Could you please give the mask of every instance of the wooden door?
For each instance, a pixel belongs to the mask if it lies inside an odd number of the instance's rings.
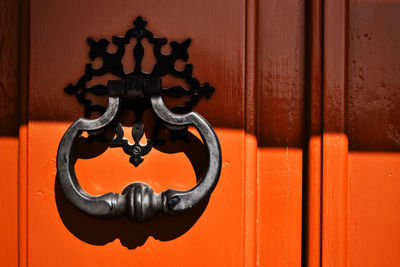
[[[0,265],[5,266],[357,266],[400,266],[399,248],[400,238],[399,150],[400,100],[398,96],[400,64],[396,26],[400,18],[398,1],[342,1],[326,0],[294,1],[290,0],[270,1],[240,0],[224,1],[85,1],[7,0],[0,3],[3,14],[1,19],[0,108],[1,207],[2,211]],[[125,218],[105,221],[88,217],[72,206],[63,194],[57,179],[56,159],[58,143],[70,124],[84,115],[83,105],[62,90],[70,83],[75,83],[84,72],[87,62],[99,68],[103,62],[88,58],[87,37],[111,39],[113,35],[124,35],[138,15],[148,22],[147,27],[157,36],[180,42],[191,37],[188,63],[194,64],[193,75],[201,82],[209,82],[216,89],[210,99],[203,99],[193,108],[210,122],[221,142],[222,168],[220,180],[210,199],[189,213],[174,217],[158,216],[150,222],[142,224],[132,222]],[[169,141],[167,147],[158,146],[149,153],[141,165],[135,169],[120,148],[107,148],[97,142],[83,148],[89,153],[76,161],[76,172],[82,187],[90,193],[120,192],[129,182],[140,181],[150,184],[158,193],[167,188],[187,189],[195,185],[207,162],[203,145],[194,129],[190,129],[189,141]],[[133,46],[129,47],[123,62],[128,70],[134,67],[131,59]],[[144,70],[150,70],[155,59],[145,53]],[[163,82],[174,84],[180,81],[165,76]],[[102,84],[113,77],[107,76],[95,81]],[[167,100],[170,106],[185,100]],[[169,53],[170,47],[166,44],[162,52]],[[106,99],[92,98],[100,103],[106,103]]]

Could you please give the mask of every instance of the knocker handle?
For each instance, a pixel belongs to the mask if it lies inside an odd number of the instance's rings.
[[[196,186],[186,191],[180,191],[172,189],[168,189],[159,194],[154,192],[151,187],[143,183],[133,183],[127,186],[121,193],[109,193],[97,196],[91,195],[81,187],[75,173],[73,155],[75,142],[83,131],[94,132],[99,132],[105,129],[107,125],[113,122],[121,108],[121,96],[110,96],[108,106],[104,114],[99,118],[92,120],[81,118],[74,122],[65,133],[59,145],[57,157],[57,168],[61,186],[67,198],[81,211],[92,216],[102,218],[112,218],[127,215],[133,220],[141,222],[151,219],[158,212],[170,215],[181,213],[193,208],[212,193],[219,179],[221,168],[221,149],[217,136],[208,122],[196,112],[191,112],[181,115],[175,114],[168,110],[163,101],[161,96],[154,93],[149,95],[152,107],[158,117],[165,122],[166,126],[171,128],[178,127],[186,127],[192,125],[198,130],[207,149],[209,164],[204,176]]]

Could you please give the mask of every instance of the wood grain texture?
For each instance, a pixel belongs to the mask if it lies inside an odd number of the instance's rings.
[[[347,4],[346,0],[336,1],[329,0],[324,2],[324,52],[323,117],[322,156],[322,253],[322,266],[326,267],[331,266],[338,266],[342,267],[347,266],[347,198],[348,174],[348,144],[347,137],[345,133],[346,125],[347,70]]]
[[[398,90],[399,84],[398,74],[400,70],[397,48],[399,44],[396,25],[399,18],[399,3],[390,1],[335,1],[325,3],[325,41],[325,69],[324,113],[323,182],[324,186],[323,197],[323,266],[398,266],[399,223],[397,218],[399,198],[398,196],[399,182],[393,177],[397,177],[399,161],[398,126],[400,122]],[[347,14],[348,18],[342,15]]]
[[[124,265],[153,266],[243,266],[244,197],[243,193],[244,155],[244,77],[245,37],[244,26],[245,18],[244,1],[117,1],[50,1],[33,0],[31,4],[31,70],[29,105],[29,170],[28,201],[29,205],[28,224],[28,256],[29,266],[72,266],[76,264],[90,266],[120,266]],[[123,35],[139,14],[148,21],[148,28],[157,36],[179,41],[189,37],[193,40],[189,48],[189,62],[194,64],[194,76],[202,82],[207,81],[217,89],[209,101],[202,100],[194,109],[208,120],[216,131],[221,143],[223,164],[220,180],[205,209],[192,214],[169,218],[161,216],[153,222],[141,225],[124,219],[105,222],[87,217],[77,211],[63,198],[56,180],[56,167],[55,162],[58,143],[70,123],[83,115],[83,109],[76,99],[64,93],[63,89],[68,83],[76,81],[83,73],[88,57],[87,37],[110,39],[112,35]],[[119,149],[108,149],[98,157],[77,160],[76,171],[82,187],[92,194],[99,194],[111,191],[120,192],[128,184],[134,181],[146,182],[158,192],[167,188],[185,189],[194,186],[196,174],[204,168],[204,147],[197,138],[188,144],[171,142],[169,152],[161,148],[152,150],[140,167],[136,168],[129,164],[127,156]]]
[[[49,4],[47,1],[35,0],[32,3],[32,59],[31,70],[34,77],[47,77],[52,74],[56,75],[52,85],[45,79],[34,79],[31,83],[32,88],[30,96],[30,111],[32,120],[55,121],[74,121],[78,116],[82,116],[83,107],[71,96],[66,96],[62,89],[71,82],[75,82],[84,72],[85,64],[89,62],[88,53],[89,48],[86,41],[89,36],[96,39],[103,38],[110,39],[112,35],[123,35],[132,25],[133,20],[140,14],[149,21],[148,27],[156,36],[166,37],[170,40],[182,41],[190,37],[192,41],[189,48],[189,62],[194,64],[193,75],[202,82],[208,81],[217,89],[209,101],[202,100],[195,108],[213,125],[218,127],[243,128],[244,80],[244,1],[237,1],[229,4],[229,10],[224,6],[224,2],[193,2],[177,1],[157,3],[141,1],[134,2],[123,0],[116,3],[109,1],[104,1],[100,4],[89,2],[74,1],[67,3],[58,2]],[[72,57],[69,61],[61,61],[60,57]],[[64,109],[59,109],[59,103],[63,103]],[[217,114],[229,114],[226,118]],[[164,48],[168,53],[168,45]],[[42,16],[48,17],[45,21]],[[48,66],[52,68],[51,73]]]
[[[19,124],[18,113],[18,84],[19,49],[18,45],[19,41],[19,1],[0,1],[0,8],[1,12],[0,21],[0,160],[1,164],[0,169],[0,207],[2,214],[0,233],[1,250],[0,257],[0,266],[18,266],[18,128]]]
[[[19,32],[19,1],[1,1],[0,6],[2,13],[0,20],[0,55],[1,59],[0,70],[0,132],[0,136],[18,136],[18,72],[19,54],[18,48],[19,40],[18,36]]]
[[[348,74],[349,78],[348,105],[348,132],[351,150],[372,151],[400,151],[400,97],[399,93],[400,79],[400,55],[399,51],[400,42],[398,26],[400,13],[400,1],[350,1],[349,16],[349,47]]]
[[[400,7],[399,1],[312,0],[308,2],[291,0],[271,1],[244,0],[226,1],[106,1],[57,1],[31,0],[31,44],[29,96],[25,87],[18,97],[18,52],[10,43],[19,42],[13,29],[19,20],[8,15],[16,11],[17,2],[4,1],[0,4],[12,6],[14,11],[7,9],[0,28],[9,38],[2,37],[0,87],[1,158],[9,168],[2,170],[2,176],[15,177],[1,195],[19,204],[19,262],[21,266],[70,266],[75,264],[94,266],[148,265],[159,266],[301,266],[302,255],[306,266],[395,266],[399,261],[399,194],[400,100],[398,96],[400,64],[397,29]],[[205,210],[176,219],[158,218],[156,222],[140,225],[124,219],[110,222],[89,218],[74,209],[63,196],[57,183],[55,160],[58,143],[70,123],[83,115],[83,107],[72,97],[65,94],[62,88],[81,77],[88,59],[87,37],[110,39],[112,35],[123,35],[139,14],[149,22],[148,27],[158,36],[180,41],[190,36],[189,62],[194,64],[194,74],[201,82],[208,81],[217,89],[210,100],[202,100],[195,109],[211,123],[220,138],[223,156],[222,176]],[[173,143],[171,150],[155,149],[138,169],[128,164],[127,156],[117,149],[107,150],[98,157],[77,160],[76,169],[81,185],[90,193],[120,192],[126,184],[138,180],[148,183],[159,192],[166,188],[186,189],[195,185],[205,154],[194,130],[192,144]],[[10,208],[7,226],[15,230],[6,232],[4,236],[12,245],[7,248],[11,256],[0,260],[13,264],[18,256],[15,222],[18,214],[15,209]],[[18,190],[16,170],[19,170],[19,201],[14,192]],[[145,56],[145,67],[151,66],[152,58]]]
[[[400,21],[400,1],[349,1],[349,63],[348,106],[347,118],[349,142],[349,182],[348,205],[348,266],[398,266],[400,261],[400,215],[400,182],[399,178],[400,170],[400,97],[399,93],[400,83],[400,42],[398,25]]]
[[[259,224],[258,236],[259,242],[259,266],[300,266],[301,262],[302,192],[302,160],[304,105],[304,57],[305,53],[304,18],[305,5],[303,1],[259,1],[259,18],[257,48],[257,103],[258,115],[257,126],[258,148]]]

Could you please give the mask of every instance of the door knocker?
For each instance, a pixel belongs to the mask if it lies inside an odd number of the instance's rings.
[[[64,89],[70,95],[75,94],[79,102],[85,105],[85,116],[90,117],[94,111],[102,115],[95,119],[80,118],[71,125],[64,135],[59,145],[57,157],[57,169],[62,190],[75,207],[89,215],[101,218],[112,218],[126,215],[133,220],[141,222],[151,219],[156,213],[161,212],[168,215],[178,214],[193,208],[212,193],[219,179],[221,168],[221,151],[219,141],[213,129],[207,121],[197,113],[190,110],[203,97],[210,98],[215,89],[207,83],[201,84],[192,74],[193,66],[187,63],[182,71],[175,68],[175,61],[180,59],[186,62],[188,58],[187,49],[190,43],[190,38],[180,43],[175,41],[169,43],[171,50],[171,54],[163,54],[160,49],[167,43],[167,39],[155,37],[146,27],[147,22],[142,17],[138,17],[134,22],[134,27],[126,32],[124,37],[113,36],[112,41],[117,47],[115,54],[107,51],[109,41],[105,39],[95,40],[88,38],[90,48],[89,57],[93,60],[99,56],[103,62],[102,68],[94,69],[90,63],[86,65],[85,73],[75,85],[71,84]],[[172,130],[184,130],[191,125],[195,127],[199,133],[207,150],[209,163],[202,179],[192,189],[185,191],[168,189],[159,194],[154,192],[152,188],[144,183],[137,182],[127,185],[121,194],[115,193],[109,193],[97,196],[91,195],[80,186],[74,170],[73,152],[76,141],[85,130],[90,136],[101,135],[107,127],[114,126],[116,134],[109,147],[122,147],[123,151],[130,156],[129,161],[136,167],[140,165],[145,155],[149,153],[154,144],[161,142],[158,136],[158,131],[162,124]],[[123,128],[119,121],[121,111],[124,107],[133,110],[135,114],[135,121],[132,126],[132,133],[135,143],[131,144],[123,136]],[[140,144],[144,129],[141,117],[144,111],[149,108],[154,111],[156,122],[151,136],[145,145]],[[145,37],[152,46],[156,62],[150,74],[143,72],[141,66],[144,53],[144,48],[141,42]],[[125,73],[121,60],[125,52],[125,45],[132,41],[136,40],[133,53],[135,64],[133,72]],[[161,77],[170,74],[185,81],[189,88],[178,86],[163,88]],[[121,79],[108,81],[107,86],[99,84],[88,88],[87,83],[95,76],[100,76],[108,73],[116,75]],[[177,97],[187,96],[188,100],[181,106],[173,107],[170,111],[164,104],[162,95]],[[108,108],[94,104],[87,97],[88,92],[97,95],[108,95]]]

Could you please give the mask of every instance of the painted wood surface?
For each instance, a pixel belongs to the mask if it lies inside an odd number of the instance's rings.
[[[399,1],[342,0],[276,1],[239,0],[231,1],[57,1],[1,1],[5,16],[1,16],[0,113],[1,206],[8,219],[2,220],[0,266],[120,266],[124,265],[163,266],[398,266],[400,261],[400,190],[398,177],[400,172],[400,107],[399,88],[400,58],[397,26],[400,15]],[[124,33],[139,14],[149,22],[148,26],[156,35],[179,41],[190,37],[189,62],[194,64],[194,75],[201,81],[208,81],[217,89],[210,100],[203,100],[194,108],[211,123],[220,138],[223,156],[223,168],[219,184],[209,201],[189,214],[172,218],[160,216],[148,224],[136,224],[125,219],[106,221],[90,218],[77,211],[64,197],[56,178],[56,150],[62,135],[72,122],[83,115],[83,107],[72,97],[65,94],[63,88],[83,74],[85,64],[89,62],[86,37],[107,38]],[[205,152],[196,132],[192,128],[191,143],[172,142],[165,148],[154,149],[138,169],[130,165],[125,154],[118,149],[106,149],[98,144],[87,149],[103,153],[99,157],[77,160],[76,169],[81,185],[90,193],[120,192],[126,184],[138,180],[148,183],[158,192],[167,188],[187,189],[193,186],[204,168]],[[145,56],[144,65],[150,69],[154,59]],[[127,68],[133,68],[132,62],[126,58]],[[166,83],[178,82],[168,77]],[[95,82],[106,82],[109,76]]]

